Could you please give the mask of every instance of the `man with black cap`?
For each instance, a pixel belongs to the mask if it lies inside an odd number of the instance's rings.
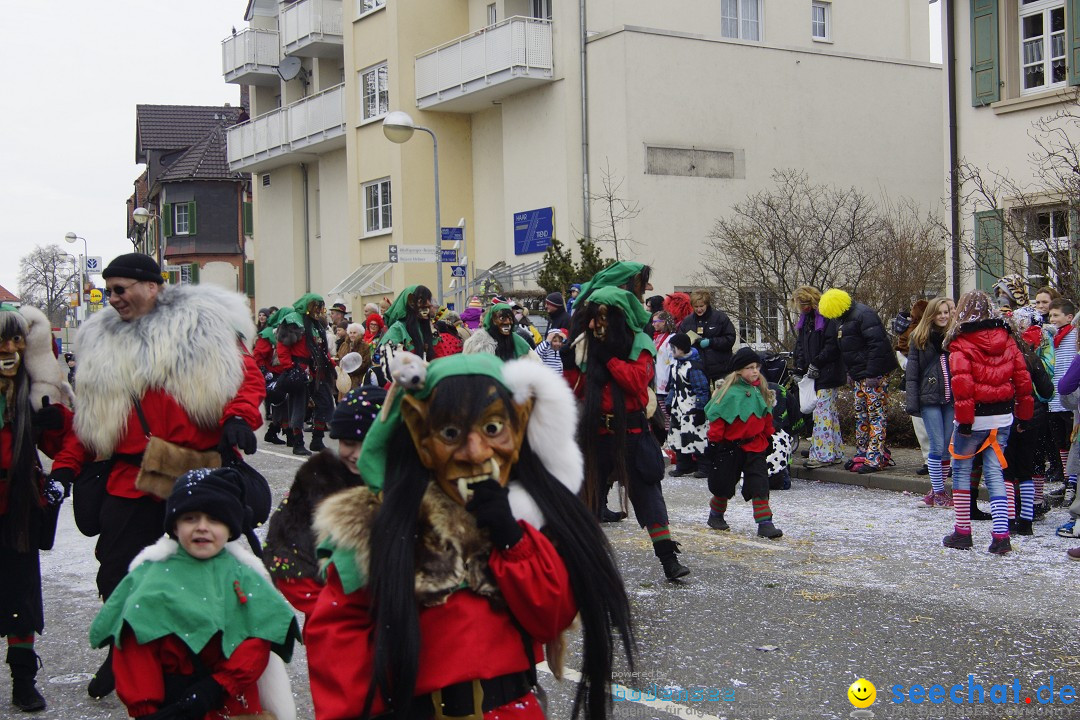
[[[565,310],[562,292],[553,292],[548,295],[545,300],[545,306],[549,319],[548,330],[559,328],[569,331],[570,323],[570,314]]]
[[[51,478],[68,483],[97,458],[109,461],[107,486],[99,509],[100,533],[94,553],[100,564],[96,582],[101,596],[106,600],[124,576],[133,557],[160,537],[165,510],[162,500],[138,481],[150,438],[177,452],[240,449],[249,454],[256,450],[254,430],[262,425],[260,406],[265,395],[264,379],[244,343],[254,339],[255,331],[246,298],[213,286],[164,286],[160,268],[150,256],[133,252],[115,258],[102,273],[110,306],[89,318],[78,333],[80,392],[75,404],[74,433],[54,461]],[[102,697],[114,690],[110,653],[87,689],[92,697]]]

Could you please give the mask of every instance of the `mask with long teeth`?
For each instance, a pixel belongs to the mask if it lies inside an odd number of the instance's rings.
[[[26,348],[26,343],[25,338],[21,335],[14,335],[12,336],[0,339],[0,377],[14,377],[18,372],[22,358],[22,354]]]
[[[518,460],[531,403],[523,407],[509,406],[497,397],[475,418],[458,417],[436,424],[429,418],[429,404],[435,397],[424,400],[408,395],[403,398],[401,410],[422,464],[433,473],[435,482],[455,502],[465,505],[473,495],[472,485],[492,478],[504,487],[508,484],[512,467]]]
[[[514,320],[514,316],[512,312],[503,310],[496,314],[492,321],[494,328],[502,335],[507,336],[511,334],[513,330]]]

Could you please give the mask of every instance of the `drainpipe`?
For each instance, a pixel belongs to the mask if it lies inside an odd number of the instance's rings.
[[[589,148],[588,117],[586,49],[587,36],[586,23],[586,0],[579,0],[580,59],[581,109],[582,159],[582,169],[583,233],[586,238],[591,238],[591,214],[589,192]]]
[[[307,166],[301,162],[300,167],[302,175],[303,193],[303,223],[304,251],[305,293],[311,292],[311,271],[310,248],[309,207],[309,184]]]
[[[960,284],[960,248],[961,228],[960,205],[960,189],[957,175],[959,162],[957,111],[954,6],[953,0],[943,0],[942,9],[945,15],[946,54],[945,63],[948,91],[947,95],[949,126],[949,149],[950,181],[949,185],[951,236],[952,294],[954,301],[958,300]]]

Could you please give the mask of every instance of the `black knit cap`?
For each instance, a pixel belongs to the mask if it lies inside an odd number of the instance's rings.
[[[330,438],[360,441],[364,439],[381,410],[386,398],[386,392],[382,387],[365,385],[356,388],[347,393],[337,405],[330,422]]]
[[[559,306],[563,306],[565,303],[561,292],[555,291],[546,296],[545,301],[554,305]]]
[[[155,282],[163,285],[163,278],[159,265],[151,256],[140,253],[129,253],[118,256],[112,260],[102,273],[102,278],[107,279],[115,277],[132,279],[140,281]]]
[[[673,347],[678,349],[685,353],[689,353],[692,345],[691,341],[688,335],[684,333],[675,333],[670,337],[669,344]]]
[[[756,363],[760,366],[762,362],[761,358],[758,353],[748,346],[744,346],[735,353],[732,359],[730,367],[730,372],[736,372],[746,367],[751,364]]]
[[[189,471],[177,479],[172,492],[166,502],[165,531],[172,538],[176,538],[176,522],[185,513],[198,511],[203,512],[225,524],[229,529],[229,540],[235,540],[243,533],[245,522],[245,508],[243,502],[242,477],[236,469],[229,467],[214,469],[202,468]]]

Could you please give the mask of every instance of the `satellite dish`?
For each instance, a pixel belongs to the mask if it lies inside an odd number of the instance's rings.
[[[279,61],[278,72],[279,76],[285,81],[290,81],[298,77],[303,70],[302,62],[299,57],[292,56],[288,56]]]

